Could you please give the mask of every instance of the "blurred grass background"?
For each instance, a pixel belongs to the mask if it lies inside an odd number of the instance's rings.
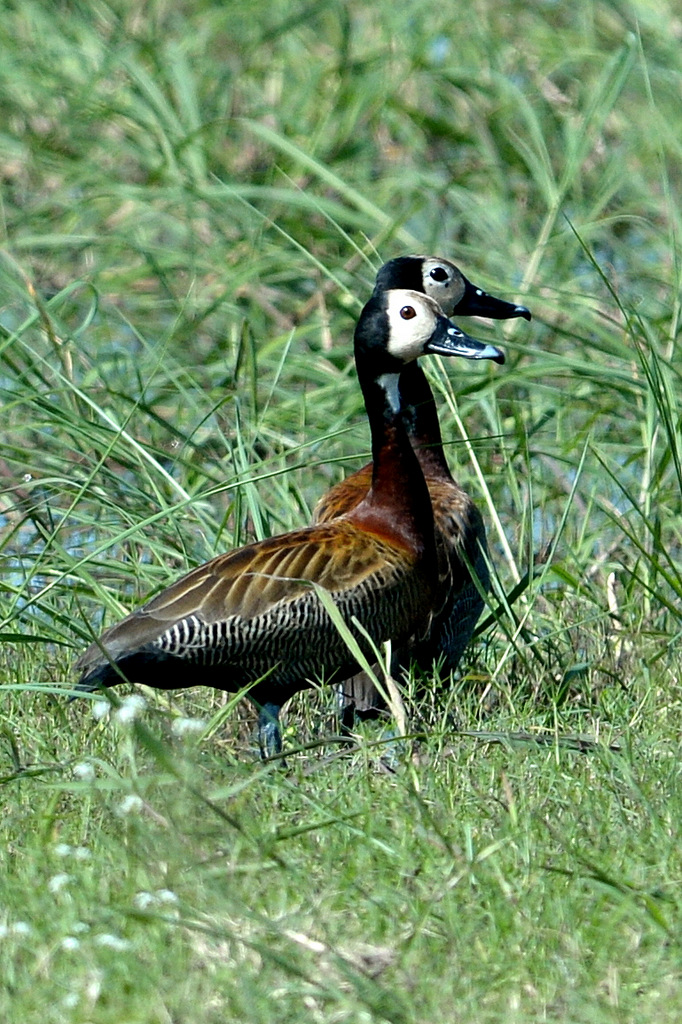
[[[0,18],[0,231],[0,603],[4,876],[0,923],[5,1020],[78,1021],[672,1021],[680,1015],[679,927],[680,531],[680,125],[682,19],[673,4],[636,2],[422,4],[296,3],[45,3],[16,0]],[[426,738],[390,770],[373,733],[341,759],[328,744],[293,758],[289,776],[253,761],[248,708],[199,689],[170,697],[150,694],[143,717],[93,719],[86,701],[67,706],[58,691],[71,680],[71,663],[93,634],[193,565],[235,545],[305,524],[324,489],[367,457],[369,439],[352,363],[351,330],[380,262],[410,250],[449,256],[477,285],[531,307],[533,323],[462,325],[505,347],[504,368],[429,363],[451,463],[485,512],[497,577],[491,617],[466,659],[464,679],[407,708]],[[334,728],[331,695],[301,694],[289,717],[289,746],[323,738]],[[564,747],[564,736],[595,739],[582,755]],[[550,736],[549,747],[509,739],[517,732]]]

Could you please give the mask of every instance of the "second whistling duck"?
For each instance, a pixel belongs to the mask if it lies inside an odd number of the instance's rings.
[[[455,670],[470,639],[484,605],[479,589],[472,580],[468,565],[472,566],[481,588],[489,589],[486,534],[482,516],[470,497],[452,476],[444,452],[436,407],[431,389],[422,368],[414,361],[406,366],[400,375],[400,390],[404,424],[425,476],[432,504],[441,575],[449,578],[449,593],[441,611],[434,619],[427,637],[410,651],[397,654],[396,661],[404,666],[412,659],[426,672],[432,665],[434,658],[441,658],[446,672]],[[383,264],[376,276],[374,296],[393,288],[412,288],[436,299],[446,315],[478,315],[495,319],[532,318],[528,308],[492,296],[471,283],[452,262],[438,257],[403,256]],[[373,466],[369,463],[329,490],[316,505],[312,522],[323,523],[345,514],[362,500],[371,482]],[[354,711],[364,716],[383,708],[382,699],[364,672],[345,680],[341,687],[345,724],[350,723]]]
[[[318,595],[319,588],[327,592],[366,653],[371,649],[351,620],[357,619],[376,645],[390,639],[399,644],[426,631],[432,609],[439,603],[437,558],[431,504],[420,464],[408,439],[403,422],[398,377],[405,366],[427,352],[500,360],[499,349],[470,339],[445,317],[437,303],[426,295],[403,289],[390,289],[372,297],[362,311],[355,332],[355,359],[370,425],[374,465],[368,490],[352,509],[330,521],[249,544],[197,567],[108,630],[86,650],[75,665],[81,676],[76,690],[91,691],[129,681],[167,690],[202,685],[232,693],[250,685],[249,696],[259,709],[258,736],[262,757],[281,752],[279,709],[294,693],[319,681],[327,683],[348,677],[358,667]]]

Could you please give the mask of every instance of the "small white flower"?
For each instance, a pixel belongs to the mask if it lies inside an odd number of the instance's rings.
[[[70,992],[63,998],[61,1004],[64,1009],[71,1009],[75,1008],[78,1004],[80,1000],[80,995],[76,992]]]
[[[10,932],[10,929],[8,925],[4,923],[0,923],[0,940],[5,939]]]
[[[140,910],[145,910],[152,906],[157,902],[156,898],[152,893],[145,891],[139,891],[133,898],[133,903],[136,908]]]
[[[80,921],[72,925],[71,931],[75,934],[82,934],[88,932],[90,929],[90,925],[84,922]]]
[[[119,814],[126,815],[133,813],[139,813],[143,806],[143,801],[137,794],[129,794],[121,801],[118,807]]]
[[[95,770],[92,764],[85,762],[74,764],[72,771],[75,778],[84,781],[92,781],[95,777]],[[98,702],[98,704],[102,704],[104,702]]]
[[[80,941],[76,937],[72,936],[67,936],[61,940],[61,948],[66,951],[73,951],[77,950],[80,946]]]
[[[171,728],[173,734],[180,737],[203,731],[207,724],[205,720],[198,718],[180,717],[173,720]]]
[[[72,876],[67,873],[60,873],[51,877],[48,882],[48,890],[53,894],[57,894],[72,881]]]
[[[91,855],[91,851],[86,846],[80,846],[74,847],[66,843],[60,843],[55,845],[54,852],[56,856],[65,858],[71,856],[75,859],[81,861],[89,859]]]
[[[22,921],[18,921],[10,926],[9,931],[12,934],[18,936],[29,936],[32,932],[32,927],[28,922]]]
[[[146,910],[151,907],[165,905],[176,905],[179,901],[177,894],[168,889],[159,889],[153,893],[146,891],[141,891],[136,894],[133,899],[133,903],[136,908],[140,910]]]
[[[129,949],[131,945],[129,941],[113,934],[103,933],[95,937],[94,942],[99,945],[105,947],[118,951],[123,951]]]
[[[146,701],[141,695],[133,694],[124,698],[120,707],[116,709],[115,714],[116,720],[122,724],[129,724],[133,722],[146,707]]]
[[[101,993],[103,977],[103,972],[98,970],[92,970],[87,973],[83,990],[83,994],[86,1000],[92,1005],[97,1001]]]
[[[97,700],[92,703],[92,714],[95,719],[99,721],[109,714],[111,707],[110,703],[106,700]]]
[[[157,901],[161,904],[177,904],[179,901],[177,894],[168,889],[161,889],[156,891],[155,896]]]

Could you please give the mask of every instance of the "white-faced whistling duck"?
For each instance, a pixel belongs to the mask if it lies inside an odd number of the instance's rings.
[[[467,564],[472,566],[482,588],[489,589],[489,575],[485,527],[480,513],[470,497],[452,477],[444,454],[437,412],[431,389],[419,364],[413,361],[401,372],[399,384],[404,424],[425,476],[432,503],[441,576],[446,571],[450,580],[450,591],[442,610],[434,619],[427,638],[412,650],[395,654],[394,670],[413,659],[424,672],[433,666],[433,658],[441,658],[446,671],[454,671],[470,639],[484,605],[479,590],[472,580]],[[421,256],[407,256],[388,261],[377,273],[374,296],[387,289],[406,287],[425,293],[438,301],[445,315],[478,315],[495,319],[532,318],[528,308],[496,298],[470,283],[454,264],[442,258]],[[325,494],[314,510],[313,522],[322,523],[346,513],[362,500],[371,483],[372,467],[370,463],[348,477]],[[365,673],[359,673],[340,684],[344,723],[349,726],[355,712],[361,717],[371,715],[385,705]]]
[[[432,609],[440,599],[432,509],[423,474],[403,427],[398,382],[400,370],[409,362],[428,352],[502,360],[500,350],[470,338],[444,317],[437,303],[423,294],[404,290],[388,290],[372,297],[363,310],[355,331],[356,366],[370,424],[373,460],[371,484],[360,502],[336,519],[248,545],[219,556],[192,571],[107,631],[83,653],[76,666],[82,676],[76,690],[92,691],[128,680],[164,689],[205,685],[231,693],[253,683],[249,696],[259,709],[258,738],[263,757],[280,752],[279,710],[288,698],[317,681],[328,683],[349,677],[358,668],[319,598],[314,585],[327,590],[349,628],[355,616],[376,645],[390,639],[397,644],[426,631]],[[358,641],[369,654],[369,646],[357,633]]]

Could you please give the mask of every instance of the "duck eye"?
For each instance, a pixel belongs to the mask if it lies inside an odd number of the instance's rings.
[[[407,305],[402,307],[400,311],[400,315],[404,320],[408,320],[413,319],[417,315],[416,310],[411,306]]]
[[[441,283],[448,280],[449,276],[446,270],[442,267],[434,267],[430,272],[430,277],[435,281]]]

